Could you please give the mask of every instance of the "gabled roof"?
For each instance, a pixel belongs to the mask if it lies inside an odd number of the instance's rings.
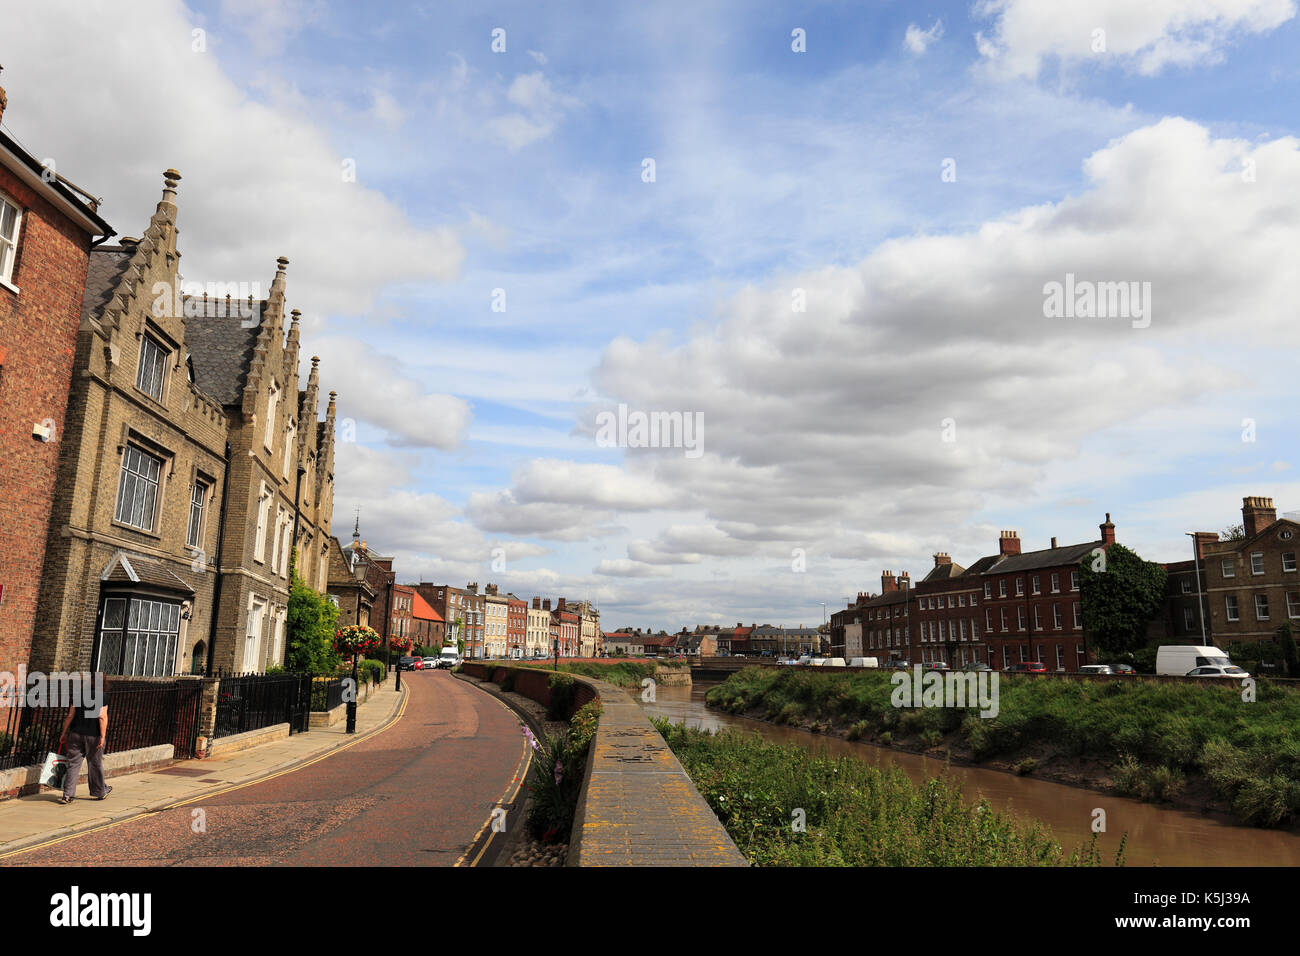
[[[919,583],[929,582],[953,578],[962,575],[966,569],[953,562],[936,565]]]
[[[4,164],[20,179],[91,235],[108,237],[116,234],[115,230],[98,215],[97,211],[65,184],[59,176],[50,177],[49,172],[45,166],[10,137],[0,131],[0,162],[6,157],[11,161]]]
[[[195,592],[193,587],[158,561],[141,555],[132,554],[119,550],[112,557],[101,575],[101,581],[108,583],[125,583],[149,585],[165,590],[193,595]]]
[[[1285,517],[1281,517],[1252,536],[1224,541],[1209,543],[1206,548],[1206,554],[1220,554],[1230,551],[1241,551],[1265,537],[1276,533],[1280,526],[1285,525],[1289,526],[1293,529],[1300,531],[1300,523]]]
[[[426,620],[441,623],[445,623],[444,618],[423,599],[418,591],[412,590],[413,601],[412,606],[412,616],[417,619]]]
[[[195,382],[199,389],[224,405],[235,405],[241,402],[258,336],[266,302],[254,302],[252,316],[242,315],[240,308],[227,309],[224,300],[184,297],[185,333],[195,371]],[[241,307],[247,309],[246,302]]]

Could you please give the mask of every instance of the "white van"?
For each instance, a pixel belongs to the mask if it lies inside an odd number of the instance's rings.
[[[455,645],[446,645],[442,649],[439,659],[438,667],[443,668],[452,669],[461,663],[461,658]]]
[[[832,657],[828,658],[815,658],[810,662],[812,666],[845,667],[846,665],[845,659],[841,657]]]
[[[879,662],[877,657],[856,657],[848,659],[848,667],[869,668],[879,668]]]
[[[1217,647],[1211,646],[1183,645],[1165,645],[1158,647],[1156,661],[1156,675],[1164,675],[1185,676],[1190,671],[1198,667],[1215,665],[1224,666],[1231,666],[1231,662],[1226,652]]]

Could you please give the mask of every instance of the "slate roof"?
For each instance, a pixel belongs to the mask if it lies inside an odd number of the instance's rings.
[[[950,562],[951,563],[937,565],[924,577],[920,583],[954,578],[962,575],[966,569],[956,563]]]
[[[134,247],[102,246],[92,250],[89,257],[86,286],[82,306],[82,319],[97,319],[111,300],[113,292],[126,269],[134,252]]]
[[[192,595],[195,593],[193,587],[158,561],[144,556],[118,551],[111,560],[108,571],[100,577],[102,581],[110,583],[120,583],[145,584],[171,591],[178,591]]]
[[[185,335],[195,373],[195,383],[199,389],[224,405],[235,405],[241,401],[253,352],[260,329],[260,316],[266,301],[254,302],[252,317],[233,308],[227,311],[224,300],[208,299],[205,310],[202,303],[191,305],[192,299],[186,296],[183,301],[185,312]]]
[[[1074,564],[1078,564],[1084,557],[1103,544],[1101,540],[1006,556],[990,565],[985,573],[1002,574]]]

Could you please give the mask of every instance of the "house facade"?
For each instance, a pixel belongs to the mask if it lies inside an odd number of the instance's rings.
[[[1209,611],[1207,626],[1216,644],[1225,649],[1236,643],[1259,643],[1273,641],[1280,625],[1288,624],[1300,632],[1300,572],[1297,568],[1297,554],[1300,550],[1300,524],[1286,516],[1279,519],[1271,497],[1245,497],[1242,506],[1244,537],[1211,542],[1207,532],[1204,540],[1202,570],[1206,584],[1206,605]]]
[[[37,159],[0,131],[0,670],[12,672],[29,661],[40,601],[42,573],[58,478],[90,256],[93,245],[115,235],[113,230],[97,213],[97,204],[77,194],[57,176],[49,176]],[[0,118],[8,100],[0,87]]]

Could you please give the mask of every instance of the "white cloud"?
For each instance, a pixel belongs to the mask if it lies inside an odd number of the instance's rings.
[[[907,50],[915,55],[923,55],[930,44],[943,36],[942,19],[937,19],[933,25],[927,30],[923,30],[915,24],[909,24],[905,32],[904,45]]]
[[[976,34],[980,54],[1004,74],[1035,77],[1049,56],[1068,64],[1111,57],[1144,75],[1154,75],[1168,66],[1186,66],[1216,62],[1235,35],[1268,32],[1295,16],[1295,0],[1051,0],[980,0],[975,9],[975,16],[997,19],[991,36]],[[1097,50],[1099,35],[1105,48]]]
[[[489,128],[512,152],[552,135],[565,113],[579,104],[576,98],[556,92],[542,71],[518,75],[512,82],[506,94],[506,100],[520,111],[497,116],[489,123]]]
[[[606,576],[639,578],[650,577],[666,577],[671,576],[671,568],[666,566],[647,564],[629,560],[618,559],[601,561],[594,573]]]

